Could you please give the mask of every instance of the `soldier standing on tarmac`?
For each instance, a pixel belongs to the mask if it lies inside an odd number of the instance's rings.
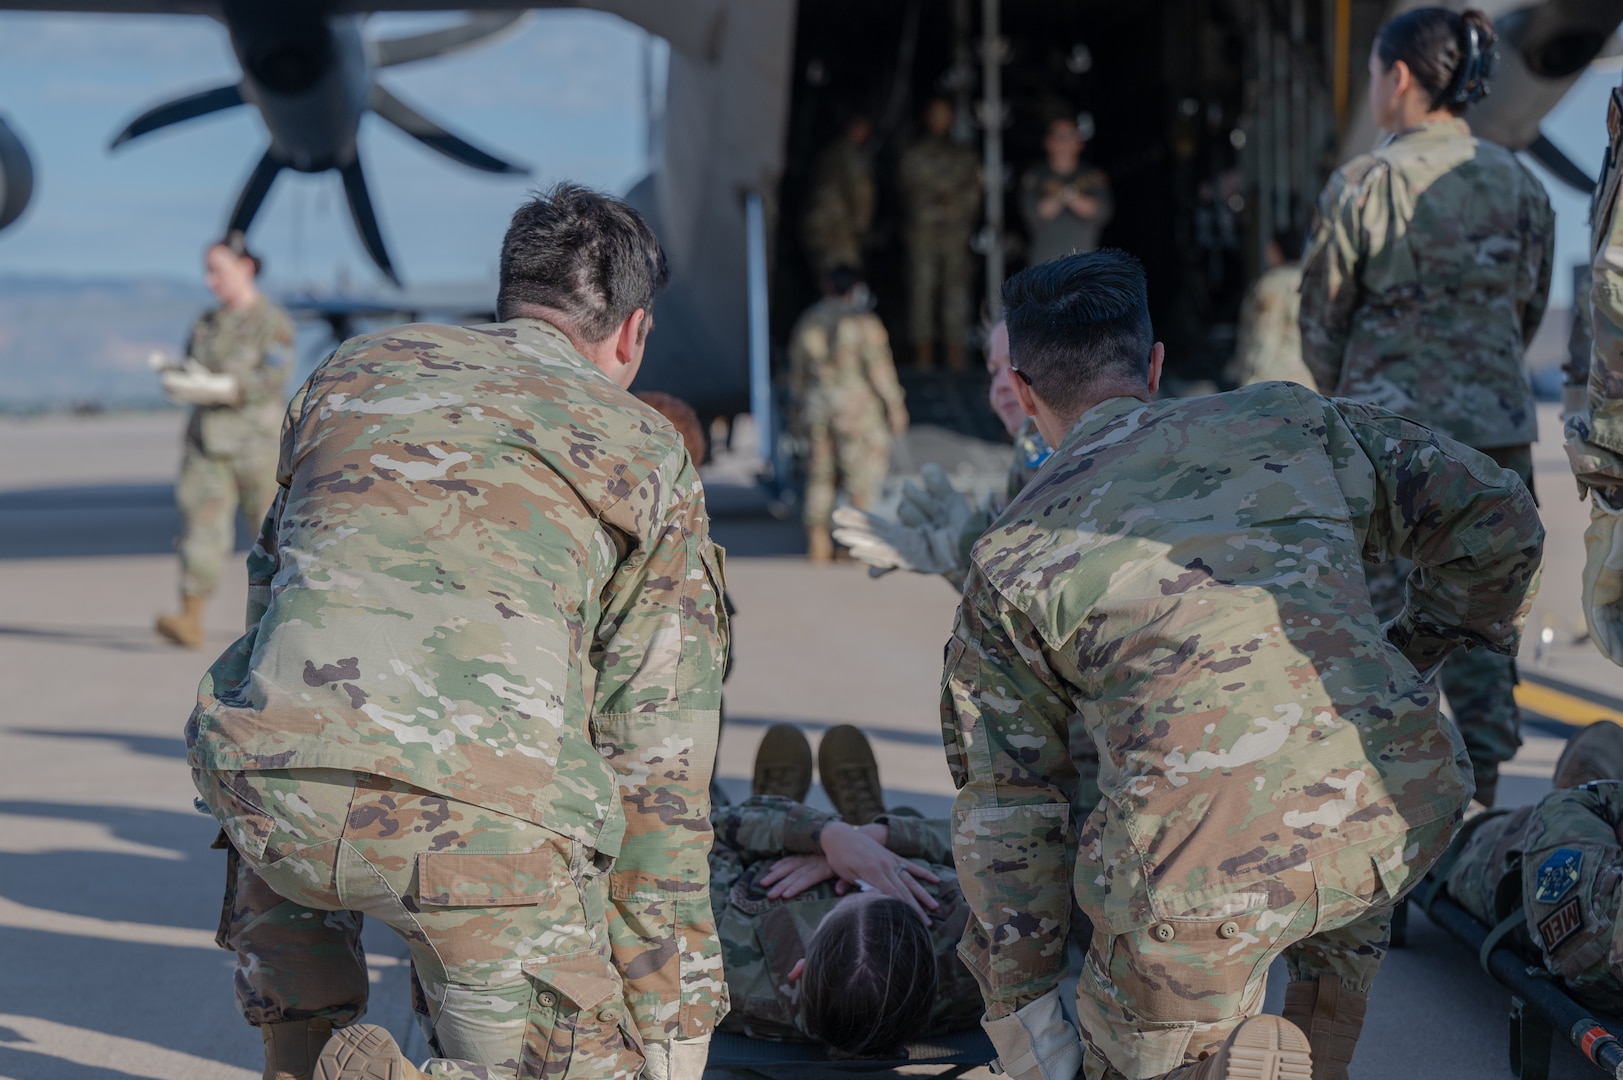
[[[909,263],[910,329],[919,369],[934,367],[936,341],[942,342],[946,369],[955,373],[965,371],[964,340],[971,316],[970,287],[970,244],[982,201],[978,155],[949,137],[954,118],[952,102],[940,97],[929,100],[923,115],[925,133],[902,153],[898,167],[898,179],[906,216],[906,239]]]
[[[175,498],[184,523],[178,545],[181,563],[181,612],[157,618],[156,632],[176,644],[195,648],[203,642],[202,615],[232,549],[238,511],[253,531],[258,529],[275,493],[278,434],[285,405],[284,390],[291,367],[294,328],[286,312],[262,295],[255,285],[261,261],[248,251],[243,233],[233,230],[205,251],[206,280],[221,305],[200,318],[190,334],[184,366],[160,369],[160,380],[170,402],[192,406]]]
[[[823,150],[814,165],[802,220],[802,240],[814,274],[820,279],[837,266],[863,267],[863,253],[875,214],[877,196],[869,147],[872,134],[872,121],[860,112],[849,120],[840,135]]]
[[[627,391],[641,363],[654,297],[667,278],[665,256],[642,218],[620,201],[565,183],[518,208],[503,242],[496,324],[469,328],[418,324],[349,340],[317,368],[288,408],[274,506],[251,558],[249,629],[206,673],[186,735],[195,782],[233,849],[220,942],[238,953],[238,1004],[265,1039],[267,1078],[332,1080],[636,1075],[697,1080],[726,997],[708,894],[709,786],[728,633],[719,553],[710,540],[702,488],[679,433]],[[354,1022],[366,1009],[368,980],[358,938],[363,914],[379,919],[408,944],[433,1060],[417,1070],[383,1029]]]
[[[1591,523],[1585,535],[1587,556],[1583,579],[1583,606],[1592,641],[1612,661],[1623,666],[1623,215],[1618,208],[1623,199],[1623,89],[1613,89],[1608,111],[1608,144],[1604,171],[1591,210],[1592,242],[1591,308],[1593,343],[1587,384],[1566,388],[1563,401],[1566,447],[1581,493],[1588,493],[1591,503]]]
[[[1304,358],[1322,393],[1376,404],[1429,425],[1516,471],[1531,491],[1536,414],[1522,359],[1546,309],[1555,227],[1545,189],[1512,152],[1472,136],[1463,114],[1487,92],[1496,38],[1486,15],[1431,7],[1408,11],[1381,26],[1369,60],[1369,98],[1375,121],[1392,134],[1379,148],[1346,164],[1331,178],[1320,199],[1317,227],[1304,262],[1300,317]],[[1514,658],[1471,648],[1455,654],[1441,673],[1442,687],[1471,754],[1478,801],[1493,804],[1500,763],[1513,757],[1520,743]],[[1370,587],[1384,616],[1397,614],[1406,566],[1372,566]]]
[[[988,1033],[1013,1080],[1111,1080],[1344,1077],[1397,903],[1447,847],[1469,798],[1469,759],[1425,674],[1465,642],[1514,651],[1539,564],[1543,532],[1526,486],[1482,454],[1381,409],[1276,382],[1206,397],[1155,401],[1165,350],[1152,336],[1142,267],[1124,252],[1097,251],[1026,269],[1003,287],[1017,392],[1055,454],[977,545],[945,663],[941,710],[949,766],[956,784],[954,861],[973,916],[960,951],[982,984]],[[1403,612],[1383,627],[1364,589],[1364,552],[1400,553],[1417,563]],[[1058,1005],[1073,896],[1095,929],[1076,993],[1081,1039]],[[1072,821],[1076,772],[1068,744],[1080,724],[1098,749],[1103,800],[1084,822]],[[1268,964],[1283,953],[1294,985],[1288,1017],[1258,1016]],[[1338,987],[1332,1001],[1316,991],[1325,975]]]
[[[854,267],[838,265],[824,277],[824,298],[803,313],[790,332],[790,384],[797,411],[796,425],[809,442],[804,513],[809,560],[820,563],[833,559],[830,526],[838,491],[844,491],[856,509],[869,509],[875,503],[888,470],[893,438],[907,431],[908,415],[885,328],[859,295],[861,283]]]

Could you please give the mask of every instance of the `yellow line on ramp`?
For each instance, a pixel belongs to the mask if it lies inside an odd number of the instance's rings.
[[[1623,725],[1623,712],[1548,686],[1522,680],[1515,688],[1515,700],[1521,708],[1559,722],[1582,727],[1606,719]]]

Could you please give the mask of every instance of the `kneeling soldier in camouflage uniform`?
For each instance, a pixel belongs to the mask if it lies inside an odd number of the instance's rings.
[[[1568,743],[1554,772],[1554,790],[1537,803],[1514,810],[1491,810],[1470,820],[1439,871],[1445,892],[1486,926],[1509,924],[1511,939],[1526,956],[1556,976],[1566,991],[1588,1008],[1614,1013],[1623,1010],[1623,941],[1618,937],[1619,887],[1623,873],[1623,727],[1604,721],[1580,730]]]
[[[1460,643],[1514,650],[1544,537],[1526,487],[1483,455],[1373,406],[1324,399],[1302,387],[1276,382],[1204,398],[1154,401],[1165,351],[1152,337],[1142,268],[1123,252],[1099,251],[1027,269],[1003,289],[1020,399],[1055,455],[977,545],[945,665],[942,725],[956,784],[954,860],[973,916],[960,951],[983,985],[987,1028],[1007,1072],[1018,1080],[1070,1080],[1082,1065],[1082,1043],[1058,1006],[1072,896],[1095,928],[1076,998],[1089,1080],[1292,1078],[1316,1078],[1344,1076],[1366,995],[1386,947],[1391,907],[1447,848],[1471,792],[1468,758],[1426,675]],[[1372,610],[1362,571],[1366,553],[1402,554],[1417,563],[1405,611],[1384,628]],[[1076,771],[1067,748],[1071,725],[1082,724],[1098,749],[1103,802],[1083,823],[1070,819]],[[1293,1023],[1259,1013],[1268,964],[1283,952],[1295,983]],[[1320,977],[1332,976],[1336,1001],[1319,1008]]]
[[[702,488],[677,432],[626,391],[640,364],[654,296],[666,279],[665,257],[645,223],[620,201],[564,184],[518,209],[502,247],[498,324],[479,327],[411,326],[346,342],[295,395],[282,438],[278,494],[250,563],[249,631],[206,674],[186,733],[196,784],[235,848],[222,942],[238,952],[238,1003],[266,1038],[266,1077],[374,1078],[698,1077],[725,994],[708,895],[709,785],[727,633],[718,550],[710,542]],[[358,938],[362,914],[381,919],[409,945],[433,1060],[418,1072],[382,1029],[360,1024],[369,985]]]

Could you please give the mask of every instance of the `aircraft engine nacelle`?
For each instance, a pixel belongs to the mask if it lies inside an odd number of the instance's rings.
[[[33,184],[32,164],[24,145],[4,119],[0,116],[0,229],[10,226],[21,215],[30,200]]]

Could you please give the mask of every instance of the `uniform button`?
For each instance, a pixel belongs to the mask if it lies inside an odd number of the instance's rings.
[[[556,995],[550,992],[542,992],[538,998],[539,1002],[543,1007],[550,1008],[556,1005],[557,1001]]]
[[[1152,936],[1158,941],[1164,943],[1173,940],[1175,936],[1174,928],[1170,924],[1164,923],[1154,925],[1151,931]]]
[[[618,1021],[620,1017],[619,1012],[612,1008],[601,1010],[597,1015],[597,1019],[602,1022],[607,1023],[614,1023]]]
[[[1230,939],[1239,935],[1240,929],[1236,922],[1230,920],[1222,923],[1218,929],[1218,934],[1221,938]]]

